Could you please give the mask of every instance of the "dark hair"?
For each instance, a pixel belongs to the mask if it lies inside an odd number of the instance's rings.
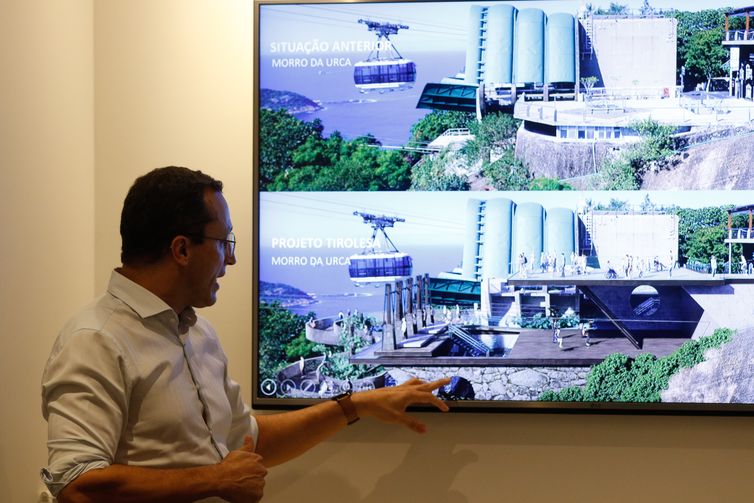
[[[136,179],[125,199],[121,215],[120,232],[122,240],[121,258],[122,264],[145,263],[154,263],[164,256],[175,236],[186,235],[201,243],[204,226],[216,218],[205,206],[204,195],[207,189],[222,193],[223,183],[201,172],[182,167],[169,166],[156,169]]]

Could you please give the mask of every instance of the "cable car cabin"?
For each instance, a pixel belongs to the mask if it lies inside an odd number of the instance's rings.
[[[389,59],[365,61],[357,62],[354,66],[354,82],[356,86],[361,92],[393,90],[401,90],[413,88],[416,78],[416,66],[414,62],[407,59],[402,58],[400,59]]]
[[[349,274],[352,281],[358,285],[372,283],[382,283],[393,282],[399,280],[406,279],[412,276],[412,259],[408,254],[400,252],[394,252],[390,253],[380,253],[358,254],[350,257]]]

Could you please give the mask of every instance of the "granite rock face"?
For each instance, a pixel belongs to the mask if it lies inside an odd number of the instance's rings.
[[[705,355],[705,361],[691,368],[684,369],[670,379],[668,389],[661,393],[662,402],[723,403],[754,403],[754,328],[738,331],[730,342],[720,347],[708,350]]]
[[[737,190],[754,188],[754,165],[750,161],[754,156],[754,132],[747,127],[730,127],[683,134],[676,137],[676,145],[682,151],[661,166],[653,166],[644,175],[641,190]],[[624,142],[598,141],[563,141],[533,133],[520,128],[517,134],[515,151],[517,156],[530,171],[533,177],[547,177],[565,180],[579,190],[590,190],[590,175],[596,173],[605,158],[616,156],[630,145]]]

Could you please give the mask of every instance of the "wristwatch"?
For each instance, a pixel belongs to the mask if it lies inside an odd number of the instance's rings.
[[[340,407],[347,420],[347,424],[350,425],[356,422],[360,419],[357,412],[355,407],[351,399],[352,391],[347,391],[332,397],[332,400],[336,402]]]

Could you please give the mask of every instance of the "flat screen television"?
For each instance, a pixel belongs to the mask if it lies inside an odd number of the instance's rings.
[[[457,410],[576,411],[740,414],[754,412],[754,330],[754,132],[752,7],[733,1],[576,1],[303,2],[255,1],[254,137],[253,407],[286,408],[307,405],[344,391],[397,385],[414,376],[428,380],[450,376],[453,383],[437,392]]]

